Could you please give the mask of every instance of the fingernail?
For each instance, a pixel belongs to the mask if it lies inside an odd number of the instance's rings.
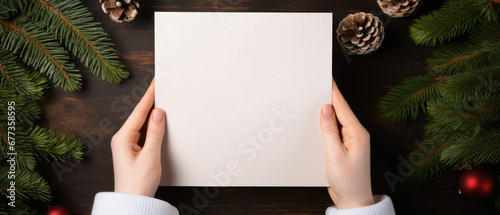
[[[160,109],[154,109],[152,115],[152,120],[156,123],[161,123],[163,121],[164,117],[164,112]]]
[[[332,117],[333,115],[333,109],[332,105],[324,105],[322,109],[323,115],[323,117],[327,119]]]

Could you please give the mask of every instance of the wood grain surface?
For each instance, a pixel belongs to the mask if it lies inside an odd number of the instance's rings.
[[[386,37],[380,49],[366,56],[344,56],[336,41],[334,47],[334,77],[345,97],[360,120],[371,133],[372,145],[372,180],[374,193],[391,195],[397,214],[497,214],[491,200],[479,203],[469,201],[458,195],[458,171],[447,172],[442,177],[429,180],[423,184],[396,183],[393,191],[384,177],[384,173],[391,172],[405,179],[404,172],[399,173],[400,157],[405,157],[416,148],[415,142],[422,139],[423,119],[400,125],[396,125],[382,121],[376,110],[377,103],[391,88],[407,77],[423,74],[426,68],[425,60],[432,53],[429,47],[416,46],[409,37],[409,26],[416,17],[439,7],[443,1],[426,1],[418,13],[408,18],[390,19],[383,15],[375,0],[160,0],[142,0],[137,19],[130,23],[115,24],[103,13],[97,0],[83,1],[111,37],[122,61],[128,66],[132,76],[121,84],[114,85],[98,79],[83,66],[79,65],[84,75],[84,87],[81,92],[65,93],[60,89],[52,88],[49,99],[41,103],[43,112],[42,124],[60,132],[72,133],[82,138],[87,146],[85,159],[82,163],[59,167],[45,166],[41,168],[53,188],[56,204],[65,204],[76,214],[90,214],[94,196],[97,192],[113,190],[113,177],[112,160],[109,142],[143,94],[154,74],[154,11],[283,11],[334,12],[335,29],[340,21],[351,12],[370,12],[380,15],[386,26]],[[197,191],[204,192],[204,188],[181,188],[159,187],[156,197],[169,202],[177,207],[191,208],[191,214],[322,214],[332,203],[325,188],[221,188],[216,196],[205,202],[196,195]]]

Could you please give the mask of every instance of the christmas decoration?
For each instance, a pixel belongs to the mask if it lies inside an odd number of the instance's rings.
[[[37,102],[46,98],[49,81],[67,91],[75,91],[81,89],[81,75],[70,60],[70,52],[95,74],[104,80],[114,83],[118,83],[128,77],[128,73],[118,58],[108,36],[97,22],[92,21],[92,16],[79,0],[70,1],[60,0],[0,0],[0,159],[7,162],[0,162],[0,205],[0,215],[31,214],[40,214],[45,211],[52,199],[51,189],[48,183],[37,171],[37,164],[57,165],[82,161],[83,145],[81,140],[72,135],[57,133],[49,129],[37,125],[41,112]],[[10,185],[15,176],[15,186]]]
[[[428,59],[428,71],[426,75],[405,79],[403,83],[393,89],[380,101],[379,111],[384,119],[395,122],[402,122],[409,119],[414,119],[423,114],[427,115],[427,121],[425,127],[425,138],[418,147],[418,152],[424,155],[420,162],[416,164],[413,173],[410,177],[409,181],[420,182],[430,177],[439,176],[442,172],[455,166],[477,166],[500,165],[500,28],[500,4],[495,4],[488,0],[448,0],[440,9],[418,18],[410,28],[410,35],[417,44],[430,45],[441,45],[433,51],[433,57]],[[496,200],[496,205],[500,210],[500,195]]]
[[[383,12],[388,15],[394,18],[405,17],[410,15],[414,13],[422,4],[422,0],[377,0],[378,3]]]
[[[459,193],[465,197],[474,200],[478,201],[482,201],[487,199],[493,194],[495,182],[491,174],[487,170],[479,168],[475,169],[469,170],[462,174],[460,178],[459,185]]]
[[[423,45],[429,45],[433,46],[450,40],[458,36],[468,33],[478,25],[476,24],[495,21],[498,17],[498,0],[449,0],[440,9],[418,19],[414,25],[410,29],[411,38],[418,44]]]
[[[124,21],[129,22],[135,19],[135,18],[138,13],[137,9],[140,7],[138,2],[137,2],[133,0],[100,0],[98,1],[102,4],[102,8],[105,13],[109,13],[110,18],[114,21],[120,23]]]
[[[384,28],[383,24],[379,19],[379,18],[369,13],[359,12],[361,13],[351,14],[349,15],[340,22],[337,31],[337,39],[341,46],[348,54],[353,55],[353,54],[362,55],[370,53],[374,51],[379,48],[384,38]]]
[[[70,210],[66,207],[62,205],[57,205],[50,208],[49,209],[46,214],[47,215],[71,215],[71,214]]]

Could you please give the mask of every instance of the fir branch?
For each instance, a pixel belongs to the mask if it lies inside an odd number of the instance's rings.
[[[494,66],[461,73],[456,75],[451,79],[442,85],[442,95],[444,99],[449,100],[461,100],[465,102],[477,102],[479,99],[497,95],[500,93],[500,65],[498,66]]]
[[[475,27],[478,22],[491,21],[495,21],[499,19],[499,6],[495,4],[490,4],[488,0],[447,0],[440,9],[432,12],[417,19],[415,23],[410,28],[410,35],[416,44],[433,46],[438,43],[442,43],[456,37],[471,31]]]
[[[54,161],[60,164],[63,164],[69,161],[74,162],[81,162],[83,153],[82,152],[83,147],[82,142],[80,139],[72,135],[64,134],[60,134],[53,131],[49,129],[36,126],[28,132],[28,140],[32,143],[35,150],[35,154],[38,160],[43,161],[50,162]]]
[[[447,165],[451,166],[456,165],[469,165],[473,166],[490,165],[496,165],[500,164],[500,127],[495,129],[481,132],[481,133],[475,136],[469,136],[465,138],[455,140],[455,143],[444,150],[441,155],[441,161]]]
[[[36,208],[27,204],[18,202],[15,208],[11,208],[6,206],[4,207],[0,207],[0,215],[40,215],[40,211],[44,211],[45,210],[41,208],[45,208],[48,206],[40,206]],[[4,198],[0,198],[0,204],[5,205],[7,205],[9,200]]]
[[[395,122],[401,122],[409,118],[415,119],[420,112],[425,113],[427,102],[430,102],[436,99],[440,96],[436,88],[443,83],[444,80],[448,80],[450,77],[445,76],[441,77],[423,76],[418,77],[413,77],[405,80],[397,87],[392,89],[380,102],[378,107],[383,119]]]
[[[21,169],[25,169],[34,170],[36,163],[35,157],[32,145],[28,141],[27,143],[25,128],[21,122],[19,117],[21,112],[17,110],[20,108],[20,104],[15,105],[16,110],[8,111],[7,104],[2,101],[0,111],[0,160],[7,160],[13,156],[7,153],[16,153],[16,168]],[[9,125],[8,116],[16,116],[15,124]],[[11,150],[9,143],[9,141],[14,141],[14,150]],[[13,135],[8,135],[15,139],[8,139],[7,136],[9,131],[13,132]],[[9,130],[8,127],[15,127],[15,131]],[[5,161],[4,163],[0,163],[0,167],[7,164]],[[9,115],[9,112],[14,112],[16,115]],[[3,90],[0,89],[0,95]],[[5,96],[2,96],[1,99],[5,98]],[[38,107],[35,103],[35,107],[38,108]]]
[[[18,130],[15,134],[16,134],[15,141],[15,151],[16,155],[15,156],[7,154],[13,152],[9,148],[9,143],[5,141],[4,137],[6,136],[7,132],[6,127],[2,126],[0,128],[0,133],[2,137],[0,140],[0,157],[3,161],[7,160],[14,156],[16,160],[15,164],[17,169],[34,170],[37,164],[35,158],[33,147],[26,141],[25,137],[26,133]],[[8,164],[7,162],[4,162],[1,166]]]
[[[33,66],[35,69],[39,69],[40,73],[46,74],[51,81],[55,83],[56,86],[62,87],[67,91],[73,91],[81,89],[81,76],[75,68],[74,65],[68,62],[68,54],[58,43],[54,41],[52,36],[48,33],[39,29],[40,24],[31,22],[27,23],[22,23],[23,18],[18,18],[20,19],[10,22],[0,20],[0,26],[4,31],[0,37],[1,47],[15,53],[18,53],[23,61],[29,65]]]
[[[17,16],[26,12],[29,6],[28,7],[28,2],[25,0],[0,0],[0,20],[10,20]],[[0,32],[1,34],[1,29]]]
[[[44,178],[38,173],[33,171],[20,170],[16,172],[15,176],[16,188],[16,208],[9,209],[7,210],[8,214],[19,214],[19,211],[27,212],[32,210],[29,209],[30,207],[37,208],[43,207],[49,203],[52,199],[51,194],[51,190],[48,184]],[[9,171],[8,168],[2,168],[0,175],[0,182],[2,186],[0,190],[1,195],[2,199],[8,197],[7,187],[3,187],[9,184],[11,179],[8,178],[7,175]]]
[[[456,44],[445,45],[433,51],[434,58],[427,59],[428,67],[429,70],[443,75],[454,75],[467,70],[471,69],[480,68],[484,66],[489,66],[494,62],[489,62],[488,59],[491,55],[500,54],[500,49],[492,49],[493,47],[484,48],[473,44],[467,43],[460,43],[462,44],[454,43]]]
[[[414,182],[418,183],[423,181],[431,177],[436,177],[440,175],[445,169],[445,165],[441,162],[440,157],[443,150],[454,141],[454,139],[461,135],[461,131],[458,131],[453,134],[449,136],[446,136],[446,133],[436,133],[431,136],[426,137],[419,148],[427,155],[423,160],[416,165],[409,179],[410,182]],[[429,154],[429,148],[432,149]]]
[[[455,101],[451,101],[443,99],[436,101],[429,105],[428,109],[429,117],[428,123],[425,126],[427,133],[439,130],[443,132],[449,132],[451,133],[460,130],[465,134],[477,135],[483,128],[488,128],[495,125],[500,119],[499,101],[500,97],[490,97],[481,99],[477,99],[473,101],[463,101],[459,100]]]
[[[429,70],[444,75],[451,75],[470,70],[497,65],[497,63],[500,58],[500,41],[499,37],[494,35],[500,35],[500,27],[494,27],[490,25],[500,25],[497,21],[496,23],[483,24],[476,28],[481,30],[474,30],[471,34],[469,41],[463,41],[446,44],[433,51],[434,57],[427,60]]]
[[[28,99],[23,98],[10,93],[2,88],[0,88],[0,122],[7,123],[7,117],[9,116],[8,103],[11,102],[15,102],[15,107],[16,125],[23,126],[28,128],[34,126],[35,120],[39,119],[41,111],[35,101]]]
[[[38,74],[40,73],[33,73],[29,71],[21,65],[16,61],[15,56],[11,55],[7,50],[0,49],[0,87],[14,94],[18,94],[23,97],[29,99],[38,100],[43,98],[43,92],[47,87],[46,82],[48,81],[43,77]]]
[[[53,33],[88,67],[90,68],[93,73],[112,83],[118,83],[128,77],[129,73],[124,69],[125,67],[118,59],[117,52],[113,47],[108,34],[99,25],[99,23],[93,21],[92,14],[77,0],[72,1],[56,0],[32,0],[34,6],[33,10],[38,11],[33,18],[39,20],[48,31]]]
[[[476,44],[481,44],[485,42],[489,42],[499,44],[497,43],[500,39],[500,27],[499,23],[500,19],[497,19],[499,20],[488,22],[483,22],[481,23],[471,32],[470,37],[470,41],[475,43]]]

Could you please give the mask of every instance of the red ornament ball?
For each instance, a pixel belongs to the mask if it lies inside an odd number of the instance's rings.
[[[487,199],[493,194],[495,184],[492,176],[486,169],[477,168],[467,171],[461,175],[459,182],[459,193],[465,197],[477,201],[482,201]]]
[[[57,205],[50,208],[49,209],[46,214],[47,215],[71,215],[71,214],[70,210],[66,207],[62,205]]]

